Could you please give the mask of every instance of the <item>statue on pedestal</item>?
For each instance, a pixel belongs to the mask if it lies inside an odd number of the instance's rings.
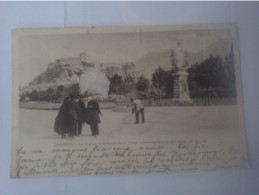
[[[187,65],[188,67],[188,63],[187,59],[188,55],[186,51],[183,50],[182,45],[183,45],[182,41],[178,41],[177,43],[177,47],[176,49],[171,51],[171,64],[176,71],[186,71]]]
[[[189,91],[188,80],[187,78],[189,74],[186,71],[188,65],[187,56],[188,56],[186,51],[183,50],[182,45],[183,45],[182,41],[178,41],[177,43],[177,47],[176,49],[171,51],[171,65],[173,66],[174,74],[173,72],[174,80],[174,84],[173,101],[182,102],[191,102],[191,100],[189,96]]]

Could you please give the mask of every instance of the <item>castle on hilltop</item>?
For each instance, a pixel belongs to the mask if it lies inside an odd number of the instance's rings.
[[[66,66],[70,67],[74,66],[81,65],[85,67],[92,67],[95,65],[88,63],[87,62],[87,54],[85,53],[80,53],[80,57],[68,58],[64,58],[58,59],[54,62],[48,64],[48,69],[51,69],[57,66]]]
[[[80,57],[68,58],[62,58],[58,59],[54,62],[49,63],[45,72],[39,75],[30,82],[28,86],[23,87],[21,90],[21,94],[29,93],[33,91],[34,90],[39,92],[41,91],[45,91],[50,88],[57,90],[58,86],[60,88],[61,86],[65,88],[70,87],[72,86],[70,85],[78,84],[80,75],[86,72],[91,68],[97,68],[103,71],[104,67],[105,66],[101,63],[93,63],[87,62],[87,54],[85,53],[80,53]]]

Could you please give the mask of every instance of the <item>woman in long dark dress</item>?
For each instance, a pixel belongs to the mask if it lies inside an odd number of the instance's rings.
[[[67,96],[66,98],[64,98],[63,102],[59,110],[59,112],[55,120],[54,131],[59,134],[62,135],[63,138],[66,132],[67,134],[69,131],[67,122],[68,120],[67,110],[69,99]]]

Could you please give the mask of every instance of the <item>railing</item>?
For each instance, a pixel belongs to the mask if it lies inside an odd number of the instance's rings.
[[[150,99],[145,99],[141,101],[143,102],[145,107],[160,106],[203,106],[222,105],[236,105],[237,103],[237,102],[236,98],[195,98],[190,102],[185,102],[175,101],[172,99],[156,99],[158,100]]]

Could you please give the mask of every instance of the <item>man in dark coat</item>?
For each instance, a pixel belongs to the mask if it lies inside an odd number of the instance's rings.
[[[80,112],[77,114],[79,114],[78,129],[78,136],[80,136],[82,131],[82,124],[83,124],[86,111],[85,104],[83,100],[82,100],[80,96],[79,99],[77,102],[78,107],[80,108]]]
[[[96,99],[91,99],[88,103],[86,111],[87,113],[87,124],[89,124],[91,128],[92,134],[94,136],[100,135],[99,134],[99,128],[98,124],[101,123],[99,114],[100,115],[102,115],[101,111],[100,110],[99,105]]]
[[[75,103],[75,99],[74,96],[71,95],[69,100],[67,104],[67,106],[68,128],[70,135],[71,136],[79,135],[78,134],[78,125],[80,109],[76,102]]]

